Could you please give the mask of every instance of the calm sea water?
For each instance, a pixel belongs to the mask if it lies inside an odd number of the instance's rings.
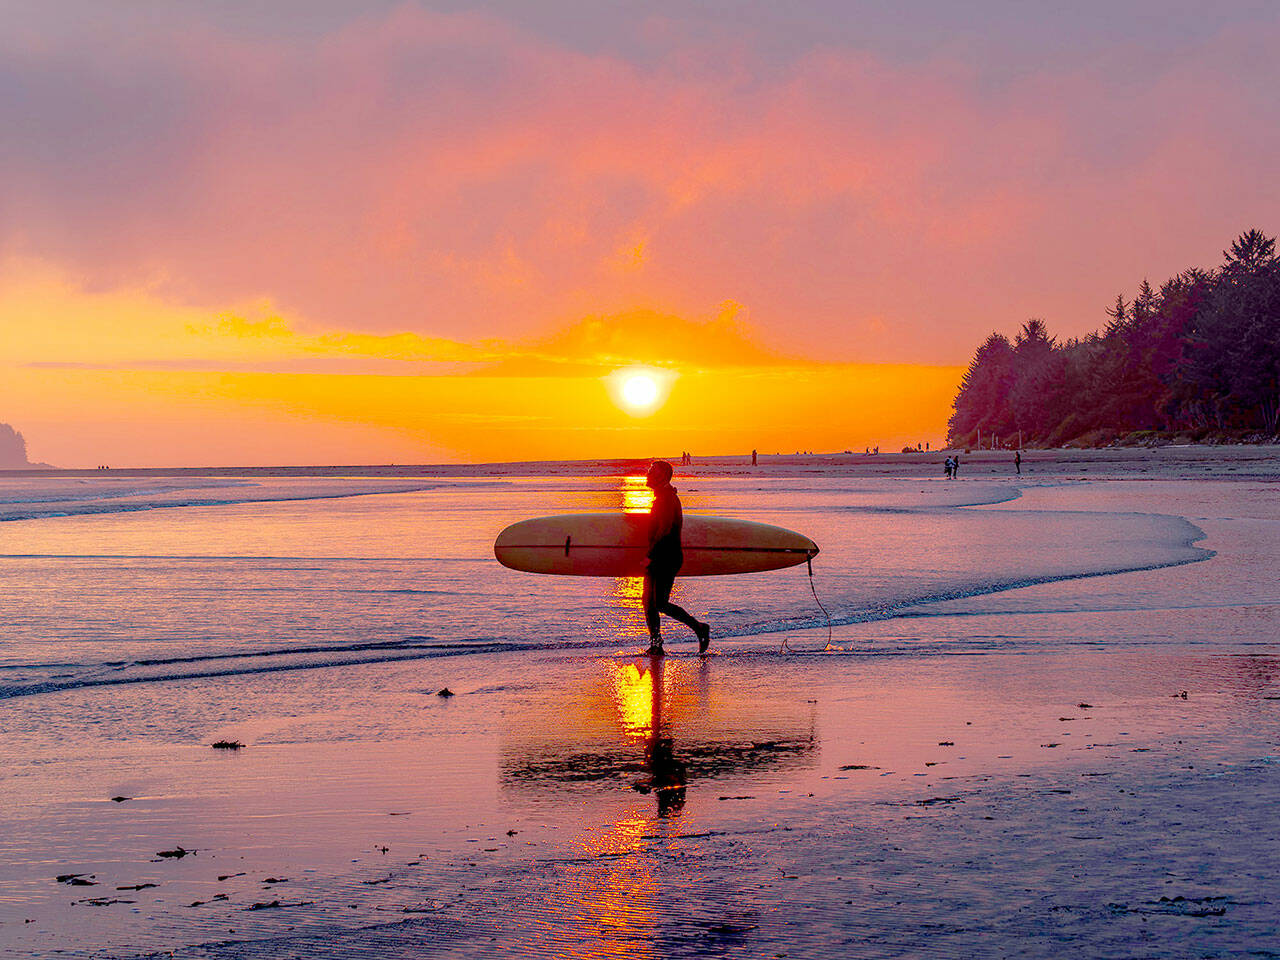
[[[420,658],[499,649],[637,646],[644,637],[636,580],[542,577],[506,570],[493,559],[492,542],[504,525],[526,517],[565,512],[647,509],[642,477],[290,478],[189,476],[0,479],[0,697],[115,683],[310,668],[369,660]],[[1211,555],[1194,544],[1202,534],[1186,519],[1152,513],[982,509],[1020,496],[1008,483],[694,476],[677,479],[686,511],[740,517],[786,526],[811,536],[823,550],[813,565],[813,588],[836,624],[891,619],[901,610],[1028,583],[1191,562]],[[779,631],[826,627],[803,565],[783,572],[678,581],[676,599],[713,624],[719,649],[776,649]],[[894,652],[899,648],[869,638],[862,652]],[[686,640],[683,627],[669,625],[669,641]],[[925,637],[912,646],[916,653],[933,643]]]

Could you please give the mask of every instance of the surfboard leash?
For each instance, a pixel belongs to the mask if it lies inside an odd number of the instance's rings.
[[[808,579],[812,594],[819,608],[825,617],[828,630],[828,638],[823,650],[830,649],[833,637],[833,627],[831,618],[827,609],[820,599],[816,591],[812,566],[812,554],[806,557]],[[787,639],[784,635],[781,646],[780,653],[792,653]]]

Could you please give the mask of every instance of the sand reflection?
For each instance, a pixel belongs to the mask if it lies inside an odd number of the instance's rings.
[[[640,658],[600,659],[585,666],[585,675],[568,678],[560,695],[550,697],[505,737],[501,778],[503,789],[514,795],[565,796],[566,800],[592,796],[605,801],[636,793],[654,797],[654,814],[662,818],[682,812],[687,785],[720,778],[762,775],[814,764],[817,741],[810,705],[790,699],[774,701],[760,696],[758,687],[708,659]]]
[[[505,737],[500,782],[508,803],[528,803],[552,820],[567,816],[575,831],[577,855],[559,863],[555,894],[539,905],[539,911],[573,927],[559,955],[577,957],[655,957],[668,953],[662,946],[673,903],[720,876],[709,863],[704,877],[693,838],[719,813],[721,793],[741,793],[744,781],[792,778],[797,769],[816,766],[818,745],[812,706],[791,692],[784,698],[761,689],[761,677],[737,664],[722,664],[706,659],[638,657],[580,662],[557,693],[538,700]],[[728,930],[722,909],[706,923]]]
[[[658,955],[652,932],[658,924],[657,912],[662,893],[658,877],[651,864],[642,854],[649,828],[649,821],[640,814],[621,818],[606,832],[596,835],[582,844],[582,850],[587,859],[588,869],[568,875],[564,893],[572,906],[568,920],[580,935],[567,939],[559,956],[589,958],[623,957],[650,958]]]
[[[666,662],[663,657],[649,657],[634,663],[620,665],[614,675],[614,698],[620,724],[625,735],[643,741],[645,776],[635,781],[632,787],[641,793],[651,793],[657,798],[657,813],[661,817],[679,813],[684,807],[687,765],[675,755],[674,739],[664,724],[664,704],[668,695]]]

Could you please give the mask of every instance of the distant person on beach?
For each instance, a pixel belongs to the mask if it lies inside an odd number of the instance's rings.
[[[699,653],[705,653],[709,645],[709,625],[696,619],[681,607],[670,602],[670,594],[677,574],[683,562],[681,542],[682,508],[676,489],[670,483],[674,470],[668,461],[658,460],[651,464],[645,482],[655,493],[650,512],[647,564],[642,597],[643,606],[651,640],[650,654],[662,655],[663,651],[659,614],[664,614],[688,626],[699,639]]]
[[[1022,458],[1019,450],[1015,454],[1015,466],[1017,474],[1020,475],[1021,473],[1021,464]]]
[[[757,466],[757,450],[753,448],[752,453],[752,466]]]
[[[958,454],[952,457],[952,478],[958,478],[958,471],[960,464],[960,458]]]
[[[953,474],[954,464],[953,460],[949,455],[944,462],[944,473],[947,478],[951,479]]]

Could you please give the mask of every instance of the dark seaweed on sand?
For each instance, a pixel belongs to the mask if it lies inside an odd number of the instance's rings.
[[[678,759],[686,765],[688,779],[693,780],[746,771],[787,769],[805,762],[816,745],[809,736],[774,740],[716,744],[700,743],[680,744],[675,751]],[[543,753],[537,756],[503,760],[502,779],[508,783],[537,784],[576,782],[594,782],[629,778],[648,769],[645,758],[620,747],[616,750],[562,754]]]
[[[72,886],[86,886],[97,885],[96,881],[91,878],[95,875],[79,874],[66,874],[56,876],[56,882]]]
[[[301,901],[294,903],[284,903],[279,900],[255,903],[245,908],[246,911],[252,911],[272,909],[279,909],[292,906],[305,906],[312,905],[313,901]]]

